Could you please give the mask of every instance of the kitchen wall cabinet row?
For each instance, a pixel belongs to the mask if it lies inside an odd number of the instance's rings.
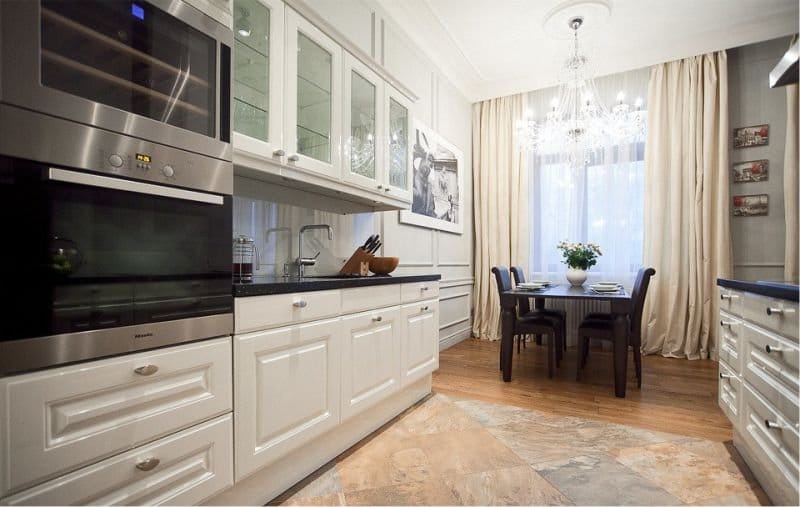
[[[235,47],[233,79],[235,165],[238,174],[252,178],[288,183],[298,180],[326,195],[341,194],[374,209],[407,209],[411,200],[411,153],[412,102],[379,76],[373,69],[345,50],[334,40],[280,0],[233,0]]]

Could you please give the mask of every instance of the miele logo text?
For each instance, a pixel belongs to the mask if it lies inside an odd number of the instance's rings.
[[[139,334],[135,334],[134,337],[136,339],[140,338],[144,338],[153,336],[153,333],[143,333]]]

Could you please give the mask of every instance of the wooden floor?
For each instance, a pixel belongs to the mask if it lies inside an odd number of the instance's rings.
[[[567,351],[560,368],[551,380],[547,376],[545,347],[529,343],[519,356],[514,350],[512,382],[503,382],[498,362],[499,342],[469,339],[441,352],[439,370],[433,374],[433,391],[459,398],[470,398],[533,409],[556,414],[577,416],[719,441],[732,439],[732,427],[717,404],[718,364],[709,360],[692,361],[654,356],[643,356],[643,381],[641,390],[636,387],[632,359],[629,354],[629,378],[626,399],[614,397],[612,357],[610,353],[593,348],[580,382],[575,380],[576,349]]]

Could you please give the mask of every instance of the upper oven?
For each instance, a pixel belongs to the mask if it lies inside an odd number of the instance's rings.
[[[227,193],[232,180],[220,186],[213,171],[218,164],[232,161],[230,81],[232,30],[181,0],[33,0],[0,2],[0,153],[30,160],[54,162],[120,176]]]

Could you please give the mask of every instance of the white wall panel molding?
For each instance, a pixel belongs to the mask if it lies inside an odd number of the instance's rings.
[[[471,329],[472,328],[469,327],[459,330],[447,335],[440,335],[439,350],[441,351],[451,347],[471,337]]]
[[[471,286],[474,285],[474,278],[471,277],[467,278],[445,279],[440,280],[440,288],[445,288],[462,286],[469,285]]]
[[[440,296],[440,301],[444,301],[457,298],[465,297],[469,297],[473,294],[470,292],[462,292],[460,293],[444,295]]]

